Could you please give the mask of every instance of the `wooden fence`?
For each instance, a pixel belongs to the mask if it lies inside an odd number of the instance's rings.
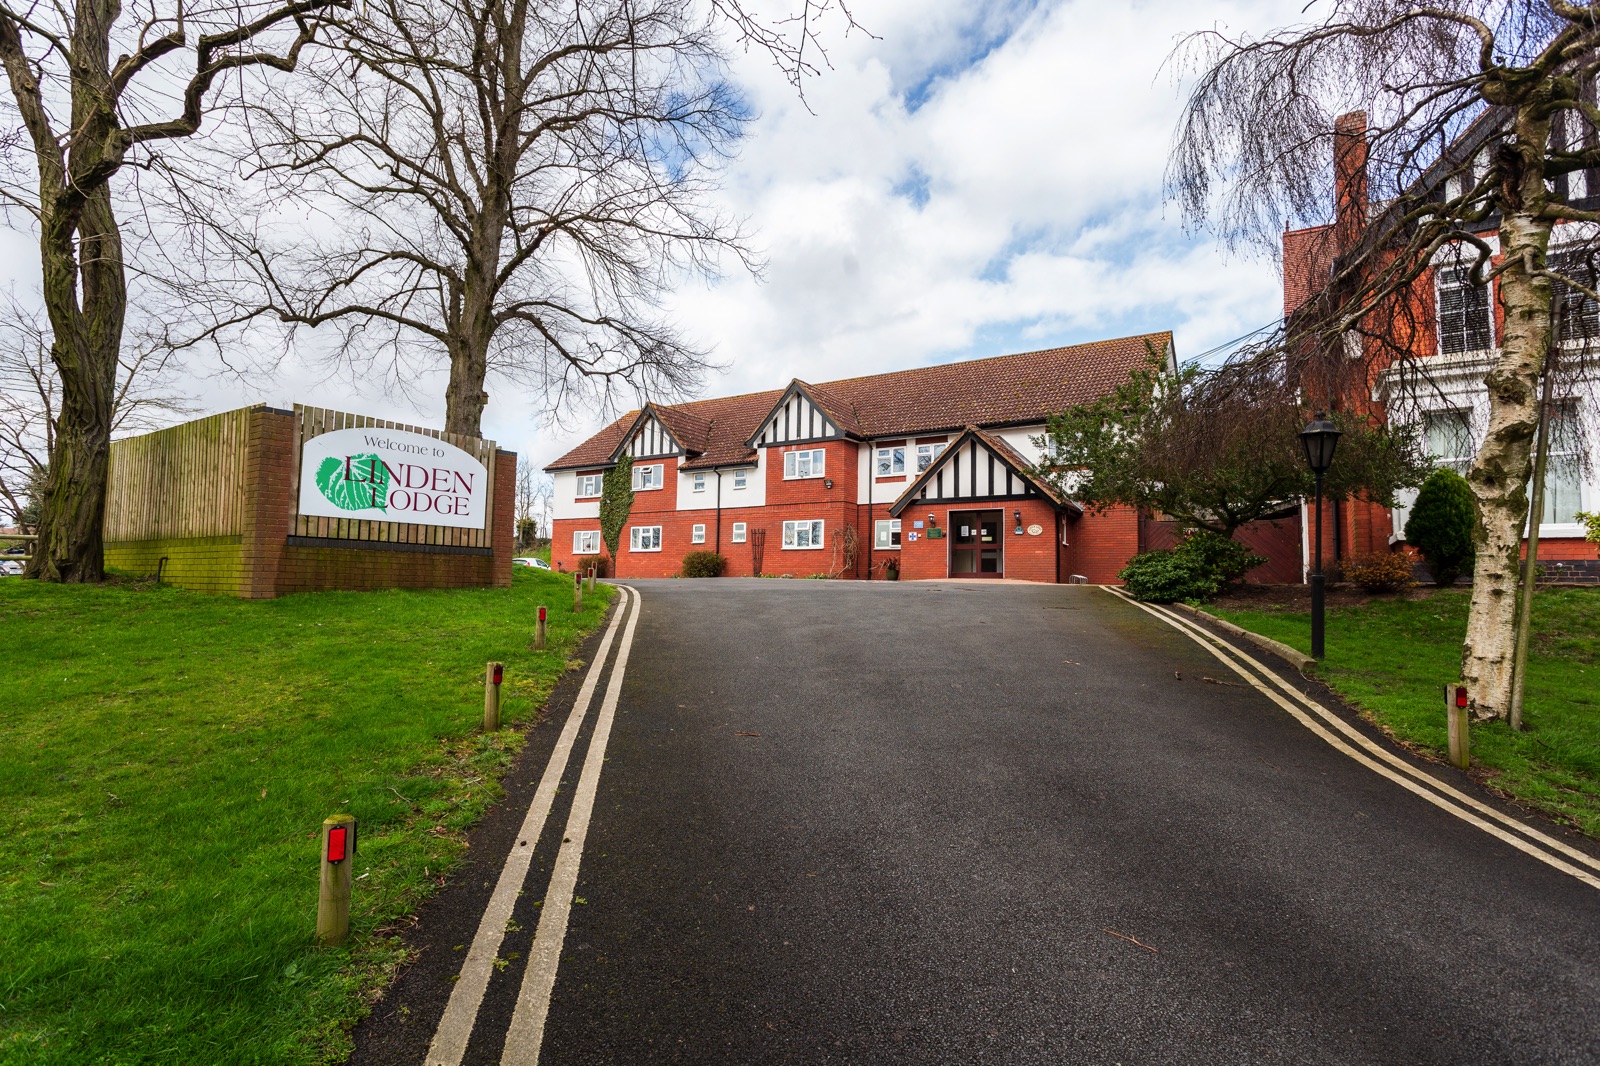
[[[494,491],[496,444],[491,441],[359,415],[297,405],[294,409],[296,420],[295,444],[290,498],[298,509],[300,457],[303,444],[321,434],[343,429],[362,428],[390,429],[429,436],[461,448],[483,464],[487,470],[489,491],[484,527],[480,529],[327,517],[296,514],[292,531],[297,536],[331,539],[490,548],[495,507],[511,506],[511,501],[497,499]]]
[[[244,522],[246,444],[249,412],[248,407],[192,421],[164,430],[112,442],[103,537],[109,542],[240,535]]]

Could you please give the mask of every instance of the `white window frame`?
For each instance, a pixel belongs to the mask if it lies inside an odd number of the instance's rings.
[[[894,445],[876,448],[874,460],[874,476],[880,478],[903,476],[906,471],[906,445]]]
[[[746,489],[748,484],[748,470],[744,469],[738,469],[734,471],[732,488],[736,491],[741,491]]]
[[[577,475],[577,489],[575,498],[581,499],[598,497],[602,495],[603,473],[583,474]]]
[[[575,530],[573,534],[573,555],[598,555],[600,551],[601,531],[597,530]]]
[[[630,528],[629,548],[630,552],[660,552],[662,548],[662,526],[635,526]]]
[[[886,519],[874,521],[874,544],[875,550],[890,550],[897,551],[901,549],[902,520],[898,519]]]
[[[1567,426],[1576,422],[1578,416],[1578,401],[1571,398],[1562,398],[1553,401],[1554,410],[1549,422],[1552,434],[1544,487],[1544,514],[1540,516],[1541,529],[1565,529],[1578,526],[1577,520],[1570,516],[1563,520],[1553,514],[1561,499],[1552,489],[1562,492],[1558,479],[1565,477],[1569,480],[1566,490],[1577,497],[1571,510],[1584,511],[1584,481],[1581,463],[1581,437],[1575,432],[1566,431]],[[1530,478],[1529,497],[1531,502],[1532,488]]]
[[[705,491],[706,487],[706,474],[703,472],[695,472],[692,476],[692,491],[696,493],[701,493]]]
[[[631,481],[633,491],[655,491],[663,488],[663,479],[664,464],[655,464],[637,465],[632,468],[632,476]],[[645,484],[646,479],[653,483]]]
[[[733,522],[731,529],[730,542],[736,544],[745,543],[747,538],[747,524],[744,522]]]
[[[822,550],[825,545],[825,524],[823,520],[791,520],[783,522],[782,541],[782,550]],[[802,539],[807,540],[805,544],[799,543]]]
[[[784,480],[815,479],[825,477],[826,453],[824,449],[801,449],[784,452]]]
[[[926,471],[938,458],[948,446],[947,442],[928,444],[920,444],[916,446],[916,473],[920,474]]]
[[[691,544],[704,544],[706,540],[706,524],[693,524],[691,530]]]

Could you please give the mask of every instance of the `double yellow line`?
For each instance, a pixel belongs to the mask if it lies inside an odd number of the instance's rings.
[[[1100,587],[1154,616],[1188,636],[1315,735],[1345,755],[1455,817],[1558,870],[1600,890],[1600,860],[1515,819],[1415,767],[1304,694],[1246,652],[1223,640],[1166,607],[1140,602],[1113,586]]]

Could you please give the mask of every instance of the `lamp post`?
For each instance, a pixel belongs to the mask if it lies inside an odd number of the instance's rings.
[[[1311,657],[1320,661],[1324,656],[1324,576],[1322,572],[1322,481],[1325,473],[1330,468],[1341,432],[1327,417],[1326,412],[1318,412],[1315,418],[1300,434],[1308,463],[1314,475],[1315,489],[1315,502],[1314,569],[1310,578],[1312,602],[1311,639]]]

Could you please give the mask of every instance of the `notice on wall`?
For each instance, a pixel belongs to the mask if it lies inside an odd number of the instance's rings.
[[[469,453],[443,440],[407,431],[372,428],[352,428],[316,435],[303,443],[301,460],[298,507],[301,515],[471,528],[484,528],[490,489],[487,468]]]

